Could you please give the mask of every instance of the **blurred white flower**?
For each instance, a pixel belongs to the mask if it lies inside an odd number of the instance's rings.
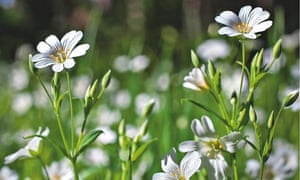
[[[117,136],[116,132],[110,129],[110,127],[106,126],[102,126],[97,128],[100,129],[104,132],[102,134],[98,136],[97,141],[98,143],[105,144],[112,144],[116,142],[117,140]]]
[[[100,105],[97,110],[98,124],[102,126],[111,126],[113,124],[119,122],[121,118],[121,114],[119,110],[113,110],[108,107],[105,105]]]
[[[184,156],[179,165],[176,162],[175,158],[176,152],[174,148],[173,148],[169,154],[162,160],[161,161],[161,165],[162,169],[164,172],[155,173],[152,178],[152,180],[189,180],[198,170],[201,164],[201,160],[199,154],[196,152],[188,153]]]
[[[33,99],[32,100],[32,95],[28,93],[24,93],[26,92],[17,94],[16,95],[12,101],[12,110],[17,113],[22,115],[23,114],[25,113],[31,108]]]
[[[106,90],[109,92],[113,92],[119,89],[120,83],[116,78],[112,77],[111,76],[110,82]]]
[[[298,82],[300,81],[299,77],[300,79],[300,58],[298,58],[297,62],[291,67],[290,71],[293,78]]]
[[[19,179],[18,175],[15,171],[10,169],[9,167],[5,166],[1,168],[0,171],[0,180],[17,180]]]
[[[57,162],[52,162],[50,166],[47,167],[47,170],[50,180],[72,180],[74,179],[73,174],[72,168],[69,166],[68,161],[64,159],[64,160]]]
[[[15,53],[15,59],[18,61],[24,61],[26,60],[27,62],[28,58],[28,54],[30,54],[33,50],[33,49],[31,44],[21,44],[17,49]]]
[[[32,152],[38,152],[39,150],[40,141],[43,139],[39,137],[33,137],[24,148],[19,149],[18,151],[5,157],[5,162],[3,163],[7,164],[11,163],[20,158],[27,157],[32,157],[31,151]],[[36,135],[40,135],[45,137],[48,136],[49,132],[49,130],[47,126],[42,132],[42,128],[40,126],[36,134]]]
[[[129,56],[125,55],[120,55],[122,56],[119,56],[114,60],[113,65],[114,69],[121,73],[123,73],[129,71],[129,64],[130,60]]]
[[[130,92],[126,89],[125,89],[117,91],[115,94],[113,94],[112,98],[113,104],[117,107],[121,109],[125,109],[128,108],[131,102],[131,97]]]
[[[152,112],[157,112],[159,110],[160,106],[160,99],[158,97],[150,95],[145,93],[141,93],[136,96],[135,103],[135,110],[138,115],[141,115],[143,112],[143,110],[149,102],[154,100],[155,102],[154,108],[153,108]]]
[[[242,35],[247,38],[251,39],[255,39],[257,38],[256,33],[264,31],[272,26],[272,21],[270,20],[266,21],[269,17],[270,15],[268,11],[266,11],[259,7],[257,7],[253,9],[252,8],[252,7],[248,5],[241,8],[238,15],[231,11],[225,11],[221,12],[219,16],[215,17],[216,22],[217,22],[226,26],[219,29],[218,33],[222,35],[227,35],[231,37],[236,36]]]
[[[40,108],[41,107],[47,107],[51,104],[49,104],[49,100],[44,90],[40,85],[36,90],[33,91],[33,103],[35,106]],[[46,87],[50,87],[50,85],[49,84],[45,84]]]
[[[87,89],[91,82],[91,80],[88,76],[84,75],[77,77],[73,80],[75,81],[73,88],[72,88],[74,96],[78,97],[79,98],[83,98],[85,95]]]
[[[229,55],[230,51],[230,47],[229,46],[224,40],[218,39],[211,39],[205,41],[198,46],[196,50],[197,54],[204,60],[215,60],[219,58],[224,58]]]
[[[183,87],[197,91],[200,91],[209,89],[209,88],[205,80],[204,70],[205,66],[203,65],[202,64],[201,69],[197,68],[193,68],[191,72],[186,76],[184,78]]]
[[[299,39],[300,33],[300,29],[298,29],[296,30],[290,34],[283,35],[282,40],[282,47],[288,49],[294,49],[298,47],[299,45]]]
[[[160,75],[157,80],[157,84],[158,90],[162,91],[166,91],[169,87],[170,85],[170,77],[168,73],[164,73]]]
[[[99,148],[91,148],[86,151],[85,156],[86,157],[85,159],[89,164],[94,165],[100,166],[104,166],[108,165],[109,161],[109,157],[107,153],[101,149]]]
[[[283,180],[292,178],[296,172],[296,171],[298,167],[298,154],[297,152],[291,145],[284,141],[280,140],[275,140],[274,143],[273,151],[268,159],[265,164],[264,172],[263,176],[263,180]],[[251,177],[254,179],[257,179],[259,175],[260,166],[258,161],[252,159],[247,162],[246,169],[246,173]]]
[[[28,83],[29,83],[29,79],[27,71],[23,68],[17,67],[19,68],[12,68],[12,69],[9,76],[9,83],[12,88],[16,90],[22,90],[27,87]]]
[[[128,137],[132,139],[133,139],[139,134],[140,130],[137,126],[131,124],[127,124],[126,127],[126,137]],[[150,139],[150,135],[148,132],[143,136],[142,140],[145,141],[149,139]]]
[[[227,73],[221,74],[225,76],[222,76],[222,90],[226,93],[229,98],[235,90],[236,93],[237,92],[239,92],[241,77],[241,71],[239,70],[234,70],[230,69],[232,70],[230,71],[225,72]],[[247,80],[245,77],[243,83],[242,92],[244,92],[247,88]]]
[[[242,136],[241,133],[234,131],[229,134],[224,136],[220,138],[217,137],[213,124],[209,117],[205,116],[202,116],[201,119],[202,120],[194,119],[191,124],[191,128],[194,134],[197,138],[197,140],[183,141],[185,142],[180,143],[179,148],[180,152],[186,152],[188,153],[196,151],[200,154],[203,161],[203,165],[208,168],[213,167],[213,172],[214,172],[213,176],[217,179],[225,177],[225,170],[228,166],[222,153],[225,151],[229,153],[234,153],[238,147],[238,143],[241,139]]]
[[[39,53],[34,55],[32,58],[32,63],[33,61],[36,68],[44,68],[52,65],[52,70],[55,72],[61,72],[64,68],[69,69],[75,66],[75,61],[73,58],[85,55],[87,50],[89,49],[89,44],[82,44],[75,47],[82,38],[84,34],[80,31],[76,31],[74,30],[67,33],[63,36],[61,40],[58,39],[57,36],[53,35],[48,36],[44,41],[38,42],[37,49]]]
[[[144,70],[148,67],[150,62],[148,61],[150,61],[148,57],[144,55],[139,55],[135,57],[129,62],[129,67],[132,72],[140,72]]]

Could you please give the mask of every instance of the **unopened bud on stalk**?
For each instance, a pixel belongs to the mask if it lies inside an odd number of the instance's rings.
[[[147,132],[149,122],[147,121],[149,120],[145,120],[139,130],[139,133],[135,136],[134,141],[136,143],[140,142]]]
[[[299,95],[299,90],[295,90],[291,92],[284,98],[283,103],[284,106],[287,107],[293,104],[297,99]]]
[[[152,98],[143,110],[143,111],[142,115],[145,117],[148,117],[153,110],[153,108],[155,104],[155,100],[153,99]]]
[[[272,111],[268,119],[267,125],[269,129],[273,127],[275,119],[274,118],[274,111]]]
[[[257,118],[256,112],[255,111],[252,105],[250,105],[249,110],[249,118],[251,122],[256,122]]]
[[[192,49],[191,51],[191,59],[194,66],[195,67],[199,67],[199,60],[196,54]]]
[[[119,124],[118,131],[119,135],[122,136],[120,135],[125,135],[125,121],[126,120],[122,119]]]
[[[216,72],[216,69],[213,63],[209,60],[208,63],[207,67],[208,69],[208,73],[211,79],[212,78],[213,78]]]
[[[231,96],[230,103],[233,105],[235,105],[237,97],[237,95],[235,91],[234,91]]]
[[[111,70],[109,70],[103,77],[101,83],[101,84],[103,88],[107,88],[110,82],[111,76]]]
[[[280,38],[275,44],[273,48],[273,52],[272,53],[274,59],[276,59],[280,56],[281,52],[281,44],[282,40]]]

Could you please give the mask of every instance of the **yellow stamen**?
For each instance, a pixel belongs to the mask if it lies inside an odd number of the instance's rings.
[[[248,33],[254,28],[250,26],[248,26],[250,25],[244,22],[241,23],[236,25],[237,31],[241,33]]]
[[[60,48],[59,47],[55,53],[50,55],[50,56],[55,62],[62,63],[66,61],[68,52],[69,52],[69,49],[63,50],[65,49]]]

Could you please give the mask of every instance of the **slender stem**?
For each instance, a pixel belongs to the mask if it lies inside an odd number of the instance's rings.
[[[71,159],[73,169],[74,177],[75,180],[79,180],[79,177],[77,168],[76,159],[72,158],[74,159]]]
[[[66,72],[66,76],[68,88],[69,105],[70,109],[70,113],[71,127],[71,148],[73,151],[74,147],[74,130],[75,132],[74,127],[75,129],[74,125],[73,110],[72,96],[71,85],[69,74],[69,72]]]
[[[264,163],[265,165],[263,158],[262,157],[258,158],[260,159],[260,167],[259,176],[259,180],[263,180],[264,168]]]
[[[49,174],[47,170],[46,165],[39,155],[37,156],[36,157],[40,163],[42,167],[44,174],[45,175],[47,180],[50,180]]]
[[[61,136],[61,137],[63,141],[64,146],[67,153],[68,155],[69,153],[69,148],[65,137],[64,132],[62,128],[61,120],[60,116],[59,109],[55,108],[55,112],[58,125]]]
[[[49,100],[52,107],[53,109],[54,107],[54,105],[52,97],[51,98],[50,94],[47,89],[45,85],[40,78],[40,77],[35,74],[34,73],[35,76],[38,80],[46,94]]]
[[[238,176],[238,170],[237,165],[236,154],[233,154],[233,170],[234,180],[238,180],[239,179]]]
[[[237,100],[237,104],[235,104],[239,107],[240,106],[241,98],[242,91],[244,79],[245,73],[246,62],[245,57],[246,52],[245,51],[245,39],[243,39],[245,38],[241,39],[242,47],[242,66],[243,64],[242,69],[240,83],[238,96]]]

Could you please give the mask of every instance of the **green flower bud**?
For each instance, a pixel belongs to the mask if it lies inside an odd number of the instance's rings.
[[[274,112],[273,110],[269,116],[267,124],[267,127],[270,129],[273,127],[275,119],[274,118]]]
[[[252,105],[250,105],[249,110],[249,118],[251,122],[256,122],[257,118],[256,112],[255,111]]]
[[[276,59],[280,56],[281,52],[281,44],[282,40],[280,38],[275,44],[273,48],[273,52],[272,53],[274,59]]]
[[[32,59],[32,55],[30,53],[29,58],[29,62],[28,60],[29,65],[29,69],[31,73],[36,74],[36,70],[33,65]]]
[[[234,91],[231,96],[230,103],[233,105],[237,104],[236,103],[237,97],[236,91]]]
[[[102,88],[107,88],[110,82],[111,76],[111,70],[109,70],[103,77],[101,82]]]
[[[199,67],[199,60],[196,54],[192,49],[191,51],[191,59],[194,66],[195,67]]]
[[[216,72],[216,69],[213,63],[209,60],[208,63],[207,67],[208,69],[208,73],[211,79],[213,79],[214,76]]]
[[[148,117],[152,111],[155,104],[155,100],[154,99],[150,100],[150,101],[143,110],[143,114],[142,112],[143,117]]]
[[[139,133],[135,136],[134,141],[136,143],[140,142],[145,135],[147,131],[149,122],[147,121],[149,120],[145,120],[139,130]]]
[[[287,107],[293,104],[297,99],[299,95],[299,91],[297,90],[291,92],[284,98],[283,103],[283,104],[286,108]]]
[[[118,131],[118,132],[120,136],[125,135],[125,121],[126,120],[122,119],[119,124]]]

